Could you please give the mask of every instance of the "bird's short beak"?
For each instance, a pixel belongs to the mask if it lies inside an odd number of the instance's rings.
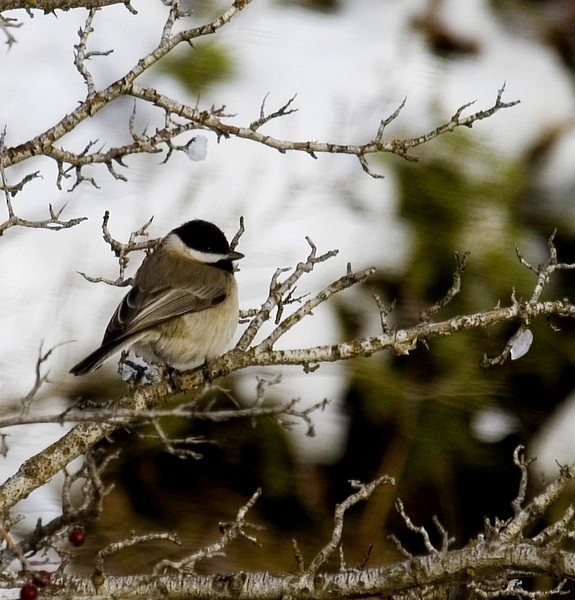
[[[228,260],[234,261],[237,260],[244,258],[244,254],[243,254],[239,252],[230,250],[227,256]]]

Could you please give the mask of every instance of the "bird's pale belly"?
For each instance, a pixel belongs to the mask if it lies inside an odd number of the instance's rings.
[[[227,350],[236,329],[238,321],[238,311],[237,298],[230,297],[223,302],[204,311],[186,314],[156,326],[153,332],[144,333],[133,347],[134,352],[149,362],[163,363],[178,370],[187,370],[198,366],[204,362],[220,355]],[[209,311],[209,318],[205,313]]]

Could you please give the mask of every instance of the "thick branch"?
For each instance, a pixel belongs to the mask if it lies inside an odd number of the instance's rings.
[[[465,316],[454,317],[443,322],[419,324],[411,328],[339,344],[288,350],[260,350],[256,347],[245,351],[233,350],[211,362],[208,369],[203,368],[183,374],[177,381],[181,389],[189,390],[204,387],[206,383],[251,366],[300,365],[309,370],[310,365],[369,356],[377,352],[390,350],[398,354],[407,354],[414,349],[419,341],[452,334],[458,331],[486,328],[497,323],[507,322],[526,315],[530,316],[557,315],[575,318],[575,305],[558,301],[516,303],[511,306]],[[81,423],[43,452],[23,464],[17,473],[0,486],[0,506],[3,511],[12,507],[16,502],[47,481],[72,460],[84,453],[86,449],[113,431],[114,426],[106,424]],[[174,393],[170,384],[163,382],[153,386],[139,388],[134,392],[123,396],[118,402],[118,408],[147,410],[158,406]]]
[[[21,465],[17,472],[0,486],[0,514],[4,514],[20,500],[27,497],[34,489],[47,482],[57,473],[75,458],[84,454],[92,446],[115,430],[116,426],[98,423],[80,423],[60,439]],[[162,383],[153,387],[141,388],[119,400],[117,405],[121,408],[130,407],[139,411],[158,405],[161,399],[166,397],[171,390],[167,384]]]
[[[47,12],[52,12],[56,10],[67,10],[75,8],[88,8],[86,9],[99,8],[116,4],[125,4],[132,12],[136,12],[130,5],[130,0],[31,0],[0,0],[0,12],[7,10],[22,9],[38,9]]]
[[[316,575],[312,590],[307,575],[273,575],[269,573],[239,573],[228,575],[205,576],[184,574],[157,576],[107,577],[95,593],[91,579],[67,576],[54,579],[54,585],[74,590],[74,597],[96,600],[121,596],[133,598],[171,598],[233,600],[281,600],[287,597],[297,600],[344,600],[354,598],[385,597],[425,586],[432,586],[444,583],[462,582],[506,573],[510,576],[520,570],[557,577],[575,577],[575,557],[573,553],[536,547],[529,543],[495,544],[478,543],[462,549],[415,558],[383,567]]]
[[[483,329],[498,323],[508,322],[518,318],[552,315],[575,318],[575,305],[561,301],[515,303],[508,307],[501,307],[469,315],[457,316],[441,322],[419,324],[413,327],[382,335],[362,338],[350,342],[299,349],[277,350],[259,350],[259,346],[242,354],[229,353],[222,358],[230,357],[230,361],[223,361],[220,366],[220,359],[214,362],[213,376],[228,374],[236,370],[232,363],[242,362],[241,368],[249,366],[280,365],[306,365],[365,357],[384,350],[390,350],[397,354],[405,355],[415,348],[418,342],[442,336],[447,336],[459,331],[475,329]],[[185,388],[193,382],[197,385],[197,372],[191,372],[180,379]]]

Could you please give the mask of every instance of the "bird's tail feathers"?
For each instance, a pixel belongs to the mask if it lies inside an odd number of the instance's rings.
[[[126,345],[126,340],[115,340],[103,345],[90,354],[77,364],[70,370],[70,373],[77,376],[88,374],[98,368],[108,358],[121,349]]]

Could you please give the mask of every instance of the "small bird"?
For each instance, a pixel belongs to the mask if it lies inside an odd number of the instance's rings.
[[[224,353],[237,327],[239,314],[237,284],[235,279],[233,262],[244,257],[241,253],[231,250],[224,234],[215,224],[202,220],[192,220],[171,231],[145,259],[136,274],[133,286],[120,303],[107,326],[101,346],[72,368],[69,372],[75,375],[84,375],[96,369],[114,353],[131,346],[136,354],[149,362],[158,362],[180,371],[193,368]]]

